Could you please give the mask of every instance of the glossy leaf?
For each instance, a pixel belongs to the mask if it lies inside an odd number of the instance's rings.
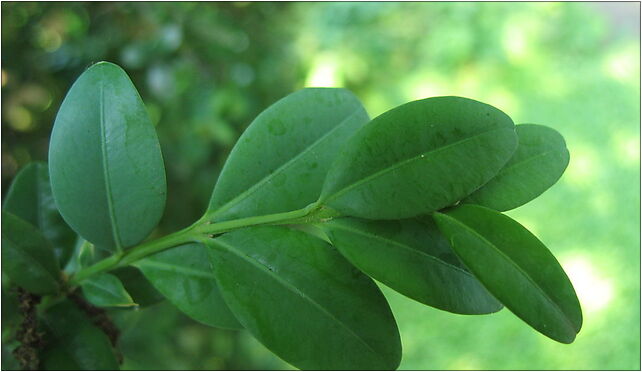
[[[100,273],[92,276],[85,280],[81,286],[83,294],[88,301],[94,305],[100,307],[128,307],[137,305],[116,276],[106,273]]]
[[[463,203],[482,205],[500,211],[504,211],[516,208],[534,199],[556,183],[564,172],[569,162],[569,154],[563,137],[555,130],[546,126],[531,124],[522,124],[516,126],[519,144],[513,156],[494,178],[485,185],[463,200]]]
[[[333,245],[354,265],[368,275],[395,290],[422,303],[447,311],[464,314],[481,314],[499,311],[503,307],[477,280],[461,263],[450,247],[446,238],[440,233],[432,220],[425,217],[421,219],[411,219],[392,221],[373,221],[354,218],[339,218],[320,225],[328,234]]]
[[[242,328],[222,298],[212,271],[206,248],[200,244],[193,243],[184,245],[164,251],[139,261],[135,264],[158,291],[180,310],[192,318],[209,326],[231,329],[238,329]]]
[[[32,162],[21,169],[15,177],[8,191],[2,208],[28,222],[40,230],[45,237],[51,242],[60,266],[64,266],[71,256],[76,235],[63,220],[59,213],[54,201],[51,189],[47,164],[42,162]]]
[[[506,114],[491,106],[462,97],[437,97],[407,103],[389,111],[374,119],[355,134],[346,144],[329,171],[321,197],[322,202],[346,215],[371,219],[397,219],[413,217],[431,212],[453,204],[468,195],[493,177],[510,158],[516,147],[516,137],[512,120]]]
[[[500,213],[484,207],[471,205],[464,205],[445,212],[433,214],[440,229],[449,239],[454,250],[463,262],[498,300],[524,321],[546,336],[563,343],[571,343],[582,326],[581,308],[571,283],[556,259],[540,241],[525,228],[515,221]]]
[[[66,222],[80,235],[97,246],[113,249],[121,249],[134,245],[144,239],[156,225],[163,212],[166,193],[165,172],[158,139],[141,99],[129,78],[121,68],[111,63],[102,62],[92,66],[80,76],[68,92],[57,115],[51,137],[49,153],[51,184],[56,203]]]
[[[373,281],[348,263],[332,246],[317,238],[300,231],[277,226],[265,226],[235,231],[209,241],[212,264],[224,298],[241,323],[261,342],[278,356],[298,368],[319,370],[332,369],[350,370],[367,369],[387,370],[396,368],[400,362],[401,348],[397,326],[385,299]]]
[[[127,266],[111,271],[111,273],[117,277],[123,285],[125,289],[131,296],[136,304],[142,307],[153,305],[165,299],[163,295],[157,291],[149,281],[145,277],[140,270],[132,266]]]
[[[118,370],[119,366],[112,347],[108,337],[87,318],[83,312],[67,299],[44,312],[44,323],[49,331],[51,339],[46,345],[50,346],[44,352],[43,366],[48,369],[62,369],[74,366],[78,369],[87,370]]]
[[[347,90],[331,88],[306,88],[281,99],[259,115],[245,131],[231,152],[213,192],[207,214],[210,220],[226,220],[289,211],[302,208],[318,199],[323,181],[334,157],[344,143],[355,131],[369,120],[367,114],[356,97]]]
[[[2,261],[2,271],[7,274],[14,283],[32,293],[40,295],[51,294],[58,292],[60,285],[61,273],[50,242],[31,224],[8,212],[2,210],[2,247],[1,251]]]

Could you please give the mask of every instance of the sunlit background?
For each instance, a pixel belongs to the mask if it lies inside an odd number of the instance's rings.
[[[158,131],[167,168],[168,204],[158,233],[169,233],[194,221],[203,211],[224,160],[240,134],[258,113],[283,96],[305,86],[347,87],[359,96],[372,117],[410,100],[439,95],[460,95],[489,103],[507,112],[516,123],[539,123],[553,127],[564,135],[572,158],[561,181],[535,201],[508,213],[534,232],[559,259],[576,288],[584,311],[584,326],[574,344],[564,346],[538,334],[506,310],[487,316],[460,316],[429,308],[384,288],[398,322],[404,349],[401,369],[640,369],[640,3],[104,3],[2,3],[2,195],[19,169],[31,160],[46,160],[49,134],[63,96],[77,76],[94,61],[107,60],[119,64],[128,72],[142,96]],[[141,310],[111,311],[122,332],[120,342],[126,369],[291,369],[245,332],[220,331],[195,323],[166,302]],[[13,362],[3,344],[3,369]]]

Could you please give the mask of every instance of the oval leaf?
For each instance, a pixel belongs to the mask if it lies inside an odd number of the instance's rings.
[[[581,308],[572,285],[556,259],[540,241],[525,228],[511,218],[488,208],[471,205],[464,205],[446,212],[433,214],[440,230],[449,238],[453,249],[468,268],[486,287],[490,292],[515,314],[538,331],[559,342],[571,343],[581,328],[582,320]]]
[[[136,262],[135,264],[158,291],[180,310],[195,320],[210,326],[229,329],[238,329],[242,327],[227,306],[220,294],[209,260],[206,248],[200,244],[192,243],[173,248]]]
[[[150,306],[164,300],[164,298],[145,277],[140,270],[132,266],[127,266],[111,271],[111,273],[117,277],[123,285],[125,289],[131,296],[136,304],[137,304],[141,307]]]
[[[104,307],[124,307],[137,306],[118,278],[110,274],[103,273],[94,275],[85,280],[81,285],[82,291],[86,299],[95,306]]]
[[[433,221],[429,218],[392,221],[372,221],[353,218],[339,218],[320,225],[326,231],[332,242],[347,259],[366,274],[403,294],[424,304],[455,313],[466,314],[484,314],[498,311],[503,307],[477,280],[461,263],[452,251],[447,240],[439,231]]]
[[[517,149],[509,161],[492,180],[462,201],[464,203],[481,205],[500,211],[505,211],[516,208],[536,198],[558,181],[564,172],[569,162],[569,154],[563,137],[555,130],[546,126],[531,124],[523,124],[515,126],[519,143]]]
[[[119,67],[110,63],[102,62],[92,66],[80,76],[68,92],[57,115],[51,137],[49,152],[51,183],[53,194],[59,209],[66,222],[82,237],[98,246],[118,250],[134,245],[144,239],[157,224],[163,212],[166,193],[165,171],[157,136],[140,97],[126,73]]]
[[[6,211],[2,211],[2,247],[1,251],[2,261],[2,271],[7,274],[12,281],[19,286],[34,294],[42,295],[56,293],[60,288],[59,282],[61,278],[61,273],[50,243],[33,225]]]
[[[369,369],[387,370],[396,368],[400,362],[401,348],[397,326],[385,299],[374,282],[349,264],[335,249],[323,241],[300,231],[274,226],[266,226],[235,231],[209,241],[212,264],[224,298],[241,323],[262,343],[280,357],[298,368],[319,370],[334,369],[346,370]]]
[[[346,215],[371,219],[394,219],[407,218],[431,212],[453,204],[469,194],[492,178],[510,158],[516,147],[516,137],[512,120],[505,114],[494,107],[475,101],[459,97],[437,97],[407,103],[382,114],[360,130],[351,138],[337,158],[328,174],[320,201]]]
[[[100,329],[93,325],[89,319],[68,299],[47,310],[44,315],[44,322],[48,329],[51,338],[47,344],[48,348],[43,351],[43,366],[47,369],[56,370],[68,368],[86,370],[118,370],[119,366],[114,351],[108,338]]]
[[[8,191],[3,205],[3,209],[30,223],[41,231],[44,236],[51,242],[56,256],[61,267],[67,263],[73,252],[73,245],[76,235],[63,220],[55,204],[51,189],[47,164],[43,162],[32,162],[20,170],[14,179]]]
[[[356,97],[347,90],[332,88],[307,88],[289,95],[275,103],[257,117],[242,135],[230,154],[214,190],[206,217],[218,221],[290,211],[302,208],[318,199],[323,181],[334,157],[344,143],[355,131],[369,120],[367,114]]]

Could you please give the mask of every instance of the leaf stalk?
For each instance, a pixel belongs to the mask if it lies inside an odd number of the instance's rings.
[[[192,242],[199,242],[206,238],[238,229],[252,226],[267,225],[310,224],[325,222],[340,215],[337,211],[315,202],[301,209],[292,211],[259,216],[255,216],[226,221],[222,221],[213,223],[203,218],[186,228],[160,238],[138,245],[123,252],[119,252],[79,271],[68,280],[69,287],[74,288],[93,275],[129,265],[143,258],[180,245]]]

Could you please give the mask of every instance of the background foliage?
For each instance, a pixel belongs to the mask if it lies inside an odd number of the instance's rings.
[[[446,313],[424,306],[384,288],[399,324],[404,351],[401,369],[640,369],[640,346],[640,128],[639,3],[159,3],[24,3],[2,2],[2,195],[18,169],[33,160],[46,160],[48,141],[54,118],[67,89],[87,66],[102,59],[118,63],[127,71],[140,92],[158,132],[167,169],[169,195],[167,209],[156,234],[166,234],[189,224],[202,214],[225,158],[239,135],[258,113],[281,97],[305,86],[344,86],[360,97],[372,117],[406,101],[437,95],[459,95],[480,100],[505,110],[517,123],[530,122],[552,126],[565,136],[571,156],[569,168],[559,183],[536,201],[508,213],[538,235],[560,260],[576,288],[585,313],[584,327],[573,345],[561,345],[527,328],[507,311],[475,318]],[[223,331],[195,323],[165,301],[145,310],[111,310],[122,332],[120,343],[127,369],[291,369],[245,332]],[[13,330],[3,328],[2,369],[12,367],[9,352],[15,345],[5,343]],[[1,318],[15,316],[11,304],[4,301]]]

